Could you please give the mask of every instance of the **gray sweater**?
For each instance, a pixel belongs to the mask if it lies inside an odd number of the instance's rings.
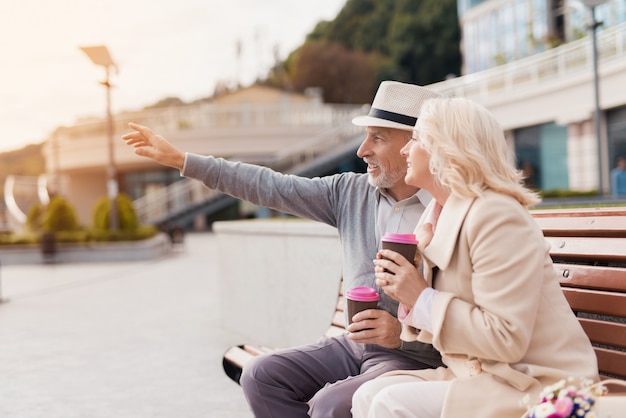
[[[380,201],[377,189],[369,184],[367,174],[344,173],[323,177],[309,178],[282,174],[265,167],[236,162],[232,162],[219,158],[188,153],[181,174],[186,177],[201,181],[208,187],[249,202],[303,218],[319,221],[337,228],[341,243],[342,253],[344,290],[357,286],[374,286],[374,268],[373,261],[379,248],[379,234],[376,230],[376,212]],[[424,205],[418,199],[414,199],[403,212],[402,226],[408,230],[392,231],[399,233],[411,233],[424,209]],[[396,316],[398,303],[378,289],[381,296],[379,307]]]
[[[344,173],[323,177],[309,178],[279,173],[265,167],[229,161],[209,156],[202,156],[187,153],[181,175],[201,181],[208,187],[249,202],[300,217],[322,222],[337,228],[341,243],[343,267],[343,290],[360,285],[375,287],[374,266],[372,262],[379,248],[380,234],[376,219],[388,220],[380,217],[381,205],[390,205],[396,202],[388,202],[389,198],[376,188],[370,185],[366,174]],[[403,233],[412,233],[425,207],[417,195],[405,200],[400,223],[396,218],[392,225],[385,225],[386,232]],[[401,348],[396,350],[400,355],[412,358],[431,367],[441,366],[441,355],[429,344],[413,341],[402,343]],[[398,303],[378,289],[381,299],[378,306],[397,317]]]

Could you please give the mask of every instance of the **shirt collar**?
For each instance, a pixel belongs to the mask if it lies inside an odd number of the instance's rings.
[[[433,199],[429,192],[423,189],[421,189],[413,195],[408,198],[403,200],[404,201],[414,200],[417,199],[425,208],[429,203]],[[377,200],[379,200],[382,195],[388,200],[395,203],[395,199],[389,195],[385,188],[376,187],[375,191]]]

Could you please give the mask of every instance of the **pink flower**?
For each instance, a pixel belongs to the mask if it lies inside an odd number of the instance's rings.
[[[559,416],[560,417],[567,417],[571,414],[574,404],[573,400],[569,397],[565,397],[556,400],[555,404],[555,409]]]

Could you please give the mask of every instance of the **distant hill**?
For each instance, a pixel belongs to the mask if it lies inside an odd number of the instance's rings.
[[[36,176],[45,173],[45,162],[42,152],[43,144],[32,144],[17,150],[0,153],[0,207],[4,207],[4,186],[6,178],[11,175],[30,176]]]

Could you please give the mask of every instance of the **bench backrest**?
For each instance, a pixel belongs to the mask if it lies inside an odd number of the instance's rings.
[[[551,245],[551,255],[560,274],[560,282],[565,295],[594,346],[598,358],[600,374],[604,377],[615,377],[626,380],[626,208],[608,208],[604,209],[585,209],[550,211],[533,211],[533,215],[540,226]]]

